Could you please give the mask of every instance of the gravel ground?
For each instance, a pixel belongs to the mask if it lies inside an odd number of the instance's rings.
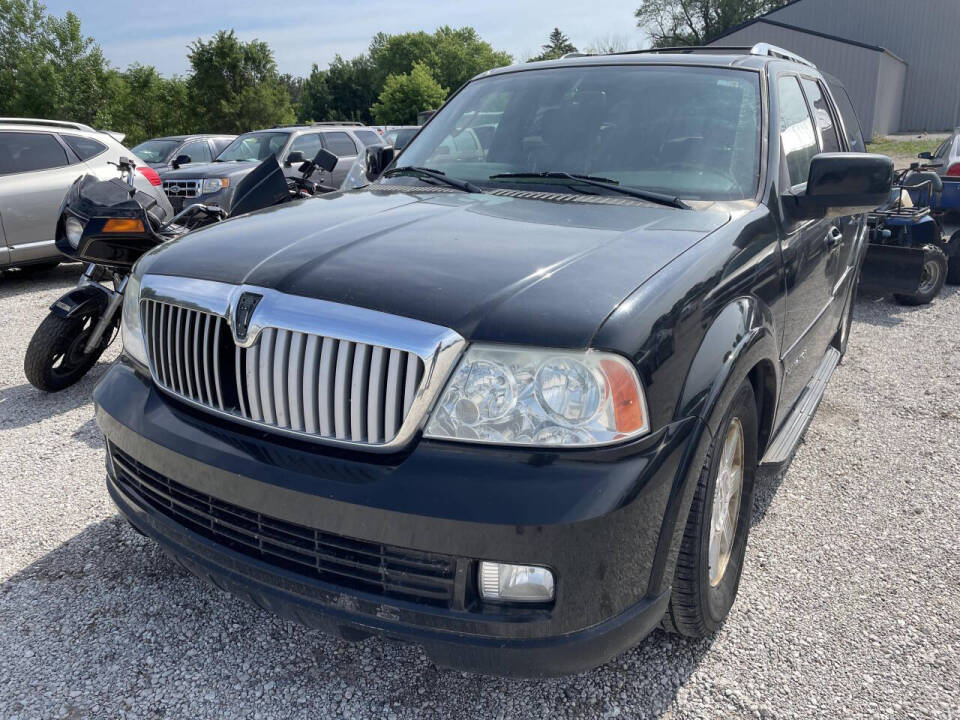
[[[216,590],[187,574],[118,518],[103,487],[103,446],[92,416],[90,393],[116,349],[78,386],[57,396],[44,396],[25,383],[21,363],[28,339],[52,300],[75,280],[76,266],[29,280],[10,275],[0,278],[0,641],[0,718],[546,717],[960,717],[960,507],[960,289],[949,287],[932,307],[904,309],[875,296],[860,296],[848,357],[835,374],[818,415],[786,476],[760,485],[740,596],[725,627],[710,641],[690,642],[657,631],[637,648],[594,672],[550,681],[507,681],[436,669],[417,648],[375,639],[352,645],[277,619]]]

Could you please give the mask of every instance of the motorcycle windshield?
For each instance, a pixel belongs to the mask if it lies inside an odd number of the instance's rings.
[[[361,188],[371,184],[366,173],[366,160],[365,155],[360,155],[354,161],[351,167],[340,186],[340,190],[344,191]]]
[[[275,156],[270,155],[240,181],[235,191],[230,211],[231,216],[247,213],[277,204],[290,196],[285,176]]]

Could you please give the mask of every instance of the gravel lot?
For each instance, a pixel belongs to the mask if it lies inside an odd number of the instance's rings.
[[[277,619],[192,578],[118,518],[104,488],[103,449],[88,398],[116,349],[77,388],[47,397],[26,384],[21,363],[28,340],[52,300],[76,280],[77,265],[33,279],[0,276],[0,660],[0,718],[580,717],[960,717],[960,288],[948,288],[932,307],[905,309],[874,296],[860,296],[848,357],[835,375],[815,421],[785,478],[760,485],[741,594],[724,629],[710,641],[690,642],[657,632],[634,650],[592,673],[549,681],[507,681],[436,669],[417,648],[374,639],[352,645]]]

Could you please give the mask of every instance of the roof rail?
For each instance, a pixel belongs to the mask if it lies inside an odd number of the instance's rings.
[[[363,123],[356,121],[319,121],[317,122],[311,122],[309,126],[339,126],[362,127]]]
[[[592,53],[588,53],[575,51],[564,54],[559,58],[561,60],[574,58],[585,57],[589,57],[595,55]]]
[[[50,126],[92,132],[97,132],[91,127],[85,124],[66,121],[50,120],[32,118],[0,117],[0,123],[5,123],[25,125]]]
[[[815,64],[799,55],[785,49],[765,43],[756,43],[750,50],[750,55],[766,56],[779,58],[806,65],[815,69],[817,68]]]

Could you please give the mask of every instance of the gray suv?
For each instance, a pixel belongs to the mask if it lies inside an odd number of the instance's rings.
[[[133,156],[121,143],[122,135],[99,131],[83,124],[39,119],[0,118],[0,269],[29,266],[40,267],[57,265],[61,256],[54,244],[54,234],[60,207],[69,187],[78,177],[89,173],[105,180],[117,176],[116,162],[122,156]]]
[[[215,158],[235,139],[237,135],[210,135],[194,134],[163,137],[150,139],[132,148],[132,152],[156,170],[178,167],[185,157],[192,163],[209,163]]]
[[[338,164],[331,173],[318,170],[311,179],[324,185],[339,187],[356,157],[366,149],[368,133],[379,137],[376,132],[357,123],[316,123],[308,126],[290,126],[249,132],[239,136],[222,151],[212,163],[182,165],[178,170],[160,171],[164,190],[175,210],[199,202],[209,205],[215,204],[228,210],[238,182],[271,154],[276,156],[287,176],[299,176],[298,168],[302,161],[297,159],[296,152],[305,160],[312,159],[322,147],[338,157]]]

